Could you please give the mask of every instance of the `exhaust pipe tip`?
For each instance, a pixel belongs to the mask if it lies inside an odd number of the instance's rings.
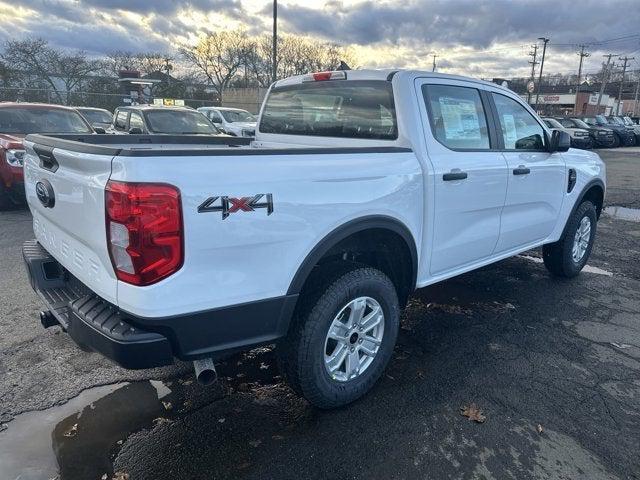
[[[216,382],[218,377],[213,360],[210,358],[205,358],[207,359],[196,360],[193,362],[195,371],[195,375],[197,380],[200,384],[208,386]]]
[[[59,325],[59,323],[51,311],[47,310],[48,311],[41,311],[39,315],[40,317],[40,321],[42,325],[45,329],[54,326]]]

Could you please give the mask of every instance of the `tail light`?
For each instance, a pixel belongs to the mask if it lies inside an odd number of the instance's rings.
[[[176,187],[165,184],[139,183],[128,183],[109,181],[105,188],[106,222],[107,240],[111,259],[117,278],[121,281],[140,286],[152,284],[174,273],[182,266],[184,254],[183,249],[183,235],[180,193]]]

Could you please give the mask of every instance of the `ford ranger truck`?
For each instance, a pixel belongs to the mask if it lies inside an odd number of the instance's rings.
[[[417,71],[361,71],[318,72],[274,82],[261,108],[254,141],[233,137],[155,136],[31,135],[26,138],[25,187],[36,238],[24,245],[23,252],[32,285],[47,306],[40,317],[44,326],[59,324],[79,346],[96,351],[129,369],[167,365],[178,359],[194,362],[197,377],[204,382],[215,379],[214,362],[227,354],[266,344],[276,344],[280,370],[294,389],[319,408],[333,408],[352,402],[372,388],[390,360],[398,332],[401,311],[413,291],[540,246],[550,274],[574,278],[588,262],[605,193],[605,166],[596,153],[571,149],[567,133],[551,131],[519,96],[498,85],[464,77]]]

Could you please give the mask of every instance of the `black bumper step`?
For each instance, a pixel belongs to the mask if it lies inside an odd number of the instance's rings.
[[[95,294],[64,268],[34,239],[23,243],[23,256],[32,287],[41,298],[56,320],[78,345],[99,352],[124,367],[134,369],[156,367],[173,363],[173,356],[170,344],[167,338],[158,333],[142,330],[129,323],[120,313],[118,308]]]

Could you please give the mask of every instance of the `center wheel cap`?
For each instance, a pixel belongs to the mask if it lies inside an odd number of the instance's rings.
[[[351,344],[355,344],[357,342],[358,338],[358,333],[355,333],[355,332],[350,336],[349,341]]]

